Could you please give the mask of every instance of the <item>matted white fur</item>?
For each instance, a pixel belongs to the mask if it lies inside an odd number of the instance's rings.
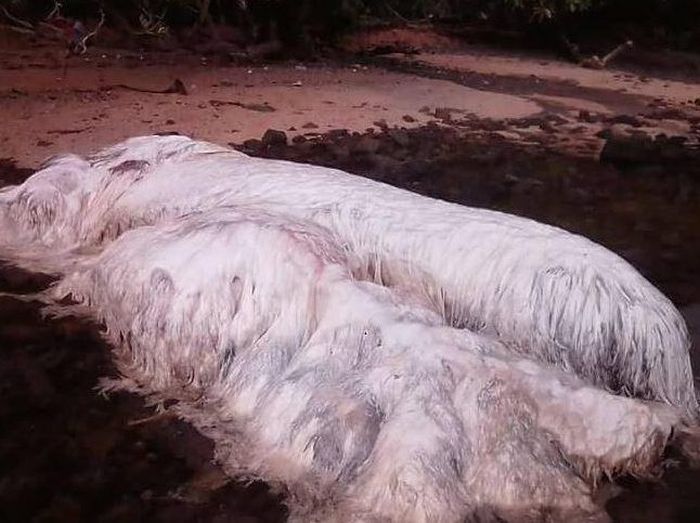
[[[605,474],[621,472],[644,475],[654,471],[674,427],[681,426],[681,412],[671,407],[611,395],[574,377],[514,355],[498,341],[449,326],[421,296],[354,279],[350,269],[355,263],[323,227],[255,210],[223,207],[126,232],[98,254],[79,256],[72,272],[52,291],[57,300],[71,294],[107,325],[107,335],[118,349],[123,371],[151,393],[181,400],[178,410],[217,442],[217,456],[231,474],[258,477],[287,488],[292,519],[307,521],[459,522],[471,517],[537,521],[546,517],[569,521],[603,519],[602,511],[590,499],[592,485]]]
[[[232,475],[258,477],[286,489],[292,518],[305,521],[366,521],[447,522],[498,517],[514,521],[605,519],[590,495],[598,480],[615,473],[655,474],[670,437],[693,423],[697,408],[688,358],[686,329],[675,308],[622,259],[583,238],[521,218],[439,202],[330,169],[250,158],[234,151],[180,137],[146,137],[131,140],[87,158],[68,155],[54,159],[22,185],[0,190],[0,247],[4,256],[26,266],[53,270],[63,277],[51,291],[53,301],[71,294],[85,312],[103,321],[123,373],[147,394],[180,400],[173,408],[214,440],[218,459]],[[606,389],[661,401],[655,402],[611,394]]]
[[[16,257],[99,245],[136,226],[224,205],[254,207],[314,222],[327,228],[345,253],[351,253],[354,276],[419,295],[451,326],[468,328],[497,338],[509,348],[573,373],[597,385],[622,394],[661,401],[683,408],[690,417],[697,414],[697,403],[688,353],[689,339],[683,319],[671,303],[624,260],[589,240],[533,221],[501,213],[442,202],[328,168],[253,158],[225,148],[179,136],[157,137],[134,138],[89,157],[66,156],[55,159],[21,186],[0,191],[0,224],[5,232],[0,244]]]

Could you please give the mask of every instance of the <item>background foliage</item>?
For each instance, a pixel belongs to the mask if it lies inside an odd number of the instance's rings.
[[[291,43],[312,39],[331,40],[348,28],[371,21],[378,22],[437,20],[459,23],[479,23],[501,29],[526,29],[564,31],[575,36],[617,32],[616,38],[635,37],[675,47],[700,49],[700,0],[61,0],[61,13],[68,17],[97,17],[100,6],[107,12],[107,25],[152,29],[159,23],[170,28],[206,26],[210,24],[227,24],[247,32],[251,38],[264,39],[276,31],[276,36]],[[36,21],[51,12],[55,4],[54,0],[0,0],[0,5],[23,20]]]

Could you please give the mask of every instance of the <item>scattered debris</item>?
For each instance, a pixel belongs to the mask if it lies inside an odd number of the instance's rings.
[[[668,137],[663,134],[657,135],[655,138],[645,133],[638,133],[625,135],[618,132],[610,132],[600,155],[601,162],[622,165],[637,164],[651,166],[660,164],[665,165],[681,163],[700,164],[700,149],[684,146],[688,138],[681,136]]]
[[[209,100],[209,104],[213,107],[232,106],[236,106],[248,110],[259,112],[274,112],[277,110],[266,102],[261,104],[255,103],[246,103],[235,101]]]

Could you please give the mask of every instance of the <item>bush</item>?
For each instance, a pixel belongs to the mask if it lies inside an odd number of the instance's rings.
[[[141,29],[144,17],[160,21],[172,28],[203,26],[213,21],[238,27],[253,37],[277,32],[279,38],[291,45],[317,40],[329,41],[346,30],[368,18],[388,21],[434,19],[461,21],[480,21],[493,27],[516,29],[529,28],[533,36],[565,32],[575,38],[604,33],[616,39],[628,36],[655,44],[665,44],[687,49],[700,48],[700,30],[696,21],[700,19],[700,0],[62,0],[62,13],[69,17],[95,19],[101,5],[107,14],[107,24]],[[16,17],[32,22],[40,20],[53,10],[54,0],[0,0],[0,4]]]

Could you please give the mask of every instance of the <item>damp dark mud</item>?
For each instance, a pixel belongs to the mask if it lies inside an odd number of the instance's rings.
[[[280,499],[261,484],[246,485],[227,481],[212,461],[212,444],[188,425],[169,417],[134,424],[155,414],[139,397],[124,393],[102,397],[95,389],[99,378],[114,374],[107,347],[100,339],[98,326],[74,318],[42,319],[38,303],[0,296],[0,385],[3,400],[0,404],[0,521],[150,521],[196,522],[285,521],[286,513]],[[309,133],[288,143],[283,133],[270,133],[267,140],[253,140],[235,146],[250,154],[335,167],[430,196],[460,203],[515,213],[584,234],[625,257],[684,310],[700,310],[700,166],[694,152],[677,143],[657,143],[660,153],[641,162],[608,162],[556,152],[545,142],[518,145],[489,130],[490,122],[473,121],[460,126],[429,125],[415,129],[387,128],[360,134],[340,129],[322,134]],[[606,506],[615,522],[696,521],[700,510],[700,473],[671,460],[661,481],[643,482],[624,477]],[[26,294],[46,287],[52,279],[1,265],[0,292]],[[29,173],[7,161],[0,163],[0,185],[18,182]],[[694,358],[694,369],[700,369],[700,359]]]

